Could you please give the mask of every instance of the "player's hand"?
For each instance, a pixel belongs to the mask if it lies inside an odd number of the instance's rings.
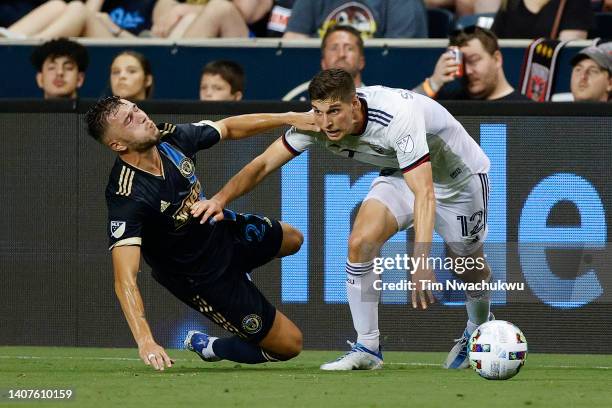
[[[173,362],[167,354],[163,348],[153,341],[149,341],[139,346],[139,355],[143,362],[147,365],[153,366],[153,369],[163,371],[165,367],[169,368],[172,367]]]
[[[208,200],[201,200],[192,205],[191,210],[192,216],[196,218],[201,216],[200,224],[204,224],[211,217],[211,223],[215,223],[224,219],[223,208],[224,208],[223,204],[213,198],[212,198]]]
[[[427,283],[431,283],[436,282],[435,275],[431,269],[426,267],[419,267],[412,276],[412,281],[415,286],[412,292],[412,304],[413,308],[418,309],[419,305],[423,310],[427,309],[428,305],[435,303],[435,298]]]
[[[459,66],[459,65],[455,60],[453,54],[449,52],[444,52],[440,57],[437,62],[433,73],[430,78],[430,85],[435,92],[439,91],[440,88],[445,84],[454,80],[455,78],[455,74]]]
[[[316,124],[314,118],[314,112],[305,112],[303,113],[299,112],[288,112],[288,125],[295,126],[298,130],[319,132],[322,130]]]

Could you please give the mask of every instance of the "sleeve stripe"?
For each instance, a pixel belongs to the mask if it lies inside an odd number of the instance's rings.
[[[217,126],[215,122],[208,120],[203,120],[198,123],[203,123],[213,128],[218,132],[219,136],[219,140],[223,139],[222,138],[222,134],[221,129]]]
[[[131,237],[133,238],[128,238],[118,241],[112,245],[109,249],[110,250],[111,250],[116,247],[123,246],[132,246],[134,245],[141,246],[142,239],[139,237]]]
[[[286,139],[285,134],[283,134],[282,139],[284,145],[289,151],[291,153],[296,156],[300,155],[303,152],[298,151],[291,146]]]
[[[421,165],[422,164],[430,161],[430,155],[431,154],[427,153],[419,159],[408,166],[405,167],[401,169],[402,173],[406,173]]]

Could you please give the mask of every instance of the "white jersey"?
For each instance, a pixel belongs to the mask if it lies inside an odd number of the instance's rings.
[[[347,157],[385,169],[400,170],[405,173],[427,161],[431,162],[434,186],[437,199],[452,196],[469,182],[471,175],[488,172],[490,165],[489,159],[479,146],[470,136],[463,127],[447,110],[435,101],[425,96],[403,89],[394,89],[381,86],[357,88],[357,94],[367,111],[365,131],[359,135],[347,135],[339,141],[330,141],[324,133],[299,131],[292,127],[283,137],[284,145],[295,154],[299,154],[315,143],[321,144],[334,154]]]

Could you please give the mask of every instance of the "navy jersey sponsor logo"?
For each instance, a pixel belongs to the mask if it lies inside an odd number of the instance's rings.
[[[172,217],[175,222],[175,226],[177,229],[183,226],[191,218],[191,214],[190,210],[193,204],[194,204],[200,199],[200,195],[201,189],[200,183],[197,179],[195,183],[191,185],[190,191],[188,195],[182,202],[178,210],[174,213]]]

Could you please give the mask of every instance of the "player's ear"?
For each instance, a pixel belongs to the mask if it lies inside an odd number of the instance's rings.
[[[77,83],[76,85],[78,90],[82,85],[83,85],[85,77],[85,73],[81,72],[79,72],[77,78]]]
[[[37,84],[40,89],[43,89],[43,77],[42,72],[38,72],[36,75],[36,80]]]
[[[237,91],[237,92],[233,94],[235,102],[236,101],[241,101],[243,98],[243,93],[241,91]]]
[[[500,50],[496,50],[493,54],[493,58],[494,58],[498,67],[502,67],[503,65],[503,56]]]
[[[122,152],[126,150],[128,148],[119,141],[115,139],[110,139],[107,144],[111,150],[115,151],[116,152]]]

